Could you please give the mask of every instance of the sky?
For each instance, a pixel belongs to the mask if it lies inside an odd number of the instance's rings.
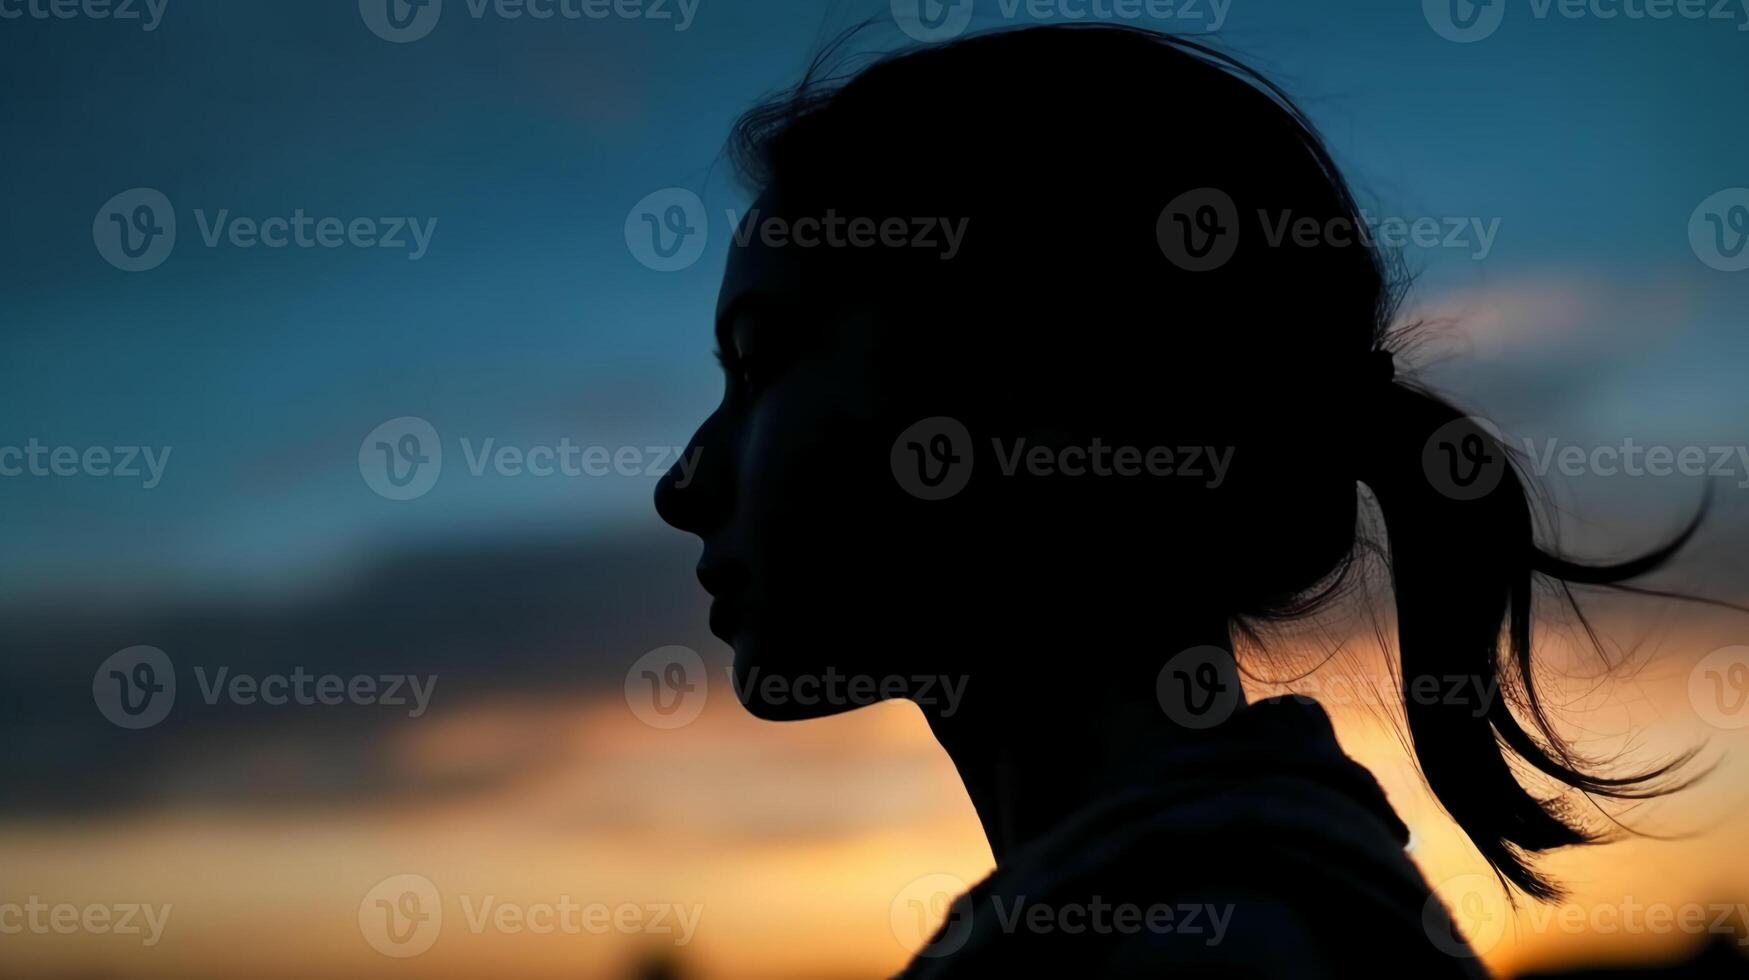
[[[881,918],[894,885],[930,866],[973,880],[989,857],[950,769],[901,706],[803,728],[764,726],[716,709],[668,740],[626,713],[625,667],[646,650],[683,643],[720,665],[691,574],[696,545],[659,524],[647,503],[657,474],[720,396],[710,321],[733,215],[749,206],[720,153],[734,116],[795,78],[827,38],[872,17],[862,49],[914,45],[886,2],[746,0],[630,4],[634,16],[508,16],[522,6],[447,0],[403,33],[381,19],[378,1],[164,0],[127,21],[44,0],[0,0],[0,473],[9,447],[138,453],[138,475],[0,474],[0,723],[13,747],[0,788],[0,855],[44,892],[112,879],[156,889],[166,867],[205,869],[176,893],[186,909],[218,909],[143,966],[116,944],[39,942],[28,948],[37,972],[122,968],[133,975],[222,975],[264,941],[293,975],[306,948],[334,975],[424,964],[377,959],[347,922],[316,898],[413,864],[450,889],[482,888],[496,868],[519,867],[506,887],[540,895],[563,887],[529,869],[566,852],[550,870],[609,894],[693,889],[736,921],[733,939],[701,939],[711,975],[817,975],[903,961]],[[1749,406],[1749,276],[1707,245],[1705,212],[1728,218],[1749,188],[1749,6],[1705,6],[1726,18],[1649,17],[1639,0],[1570,5],[1494,0],[1466,42],[1436,0],[1357,0],[1336,7],[1274,0],[1153,4],[1149,26],[1208,36],[1282,82],[1321,128],[1379,226],[1432,219],[1439,241],[1402,249],[1415,281],[1404,316],[1433,323],[1408,361],[1522,442],[1724,447],[1713,531],[1678,583],[1741,597]],[[117,731],[92,710],[92,671],[111,653],[139,643],[166,649],[189,685],[189,669],[432,672],[442,683],[427,722],[372,713],[197,707],[144,732]],[[1608,553],[1660,539],[1701,499],[1696,478],[1548,473],[1568,540]],[[698,259],[674,272],[653,268],[635,243],[640,202],[696,192],[707,220]],[[398,499],[369,461],[403,418],[424,420],[444,452],[440,476],[413,499]],[[623,954],[463,938],[449,964],[621,970]],[[175,245],[140,272],[115,251],[111,213],[130,221],[140,188],[160,193],[176,223]],[[601,475],[547,476],[471,464],[484,453],[568,446],[631,454]],[[1731,641],[1733,627],[1636,606],[1618,612],[1632,639],[1675,624],[1674,661]],[[1138,10],[1143,4],[974,2],[971,30]],[[266,247],[253,228],[302,217],[404,244]],[[820,939],[780,954],[744,895],[809,912]],[[1514,965],[1590,947],[1548,932],[1497,954]],[[1161,119],[1196,92],[1114,92]],[[636,781],[653,758],[678,759],[685,788]],[[1029,95],[990,86],[939,95],[977,107]],[[1667,859],[1699,891],[1713,850]],[[1392,739],[1374,732],[1344,742],[1385,767]],[[1087,196],[1040,180],[1035,208]],[[1429,827],[1430,847],[1457,868],[1461,848]],[[716,854],[704,863],[663,849],[676,838]],[[835,800],[891,819],[864,826]],[[718,837],[698,815],[734,816]],[[1037,84],[1081,85],[1041,67]],[[636,853],[648,877],[612,860]]]
[[[335,573],[375,549],[471,530],[517,527],[582,533],[646,522],[649,479],[450,476],[411,506],[378,498],[357,478],[356,445],[383,420],[426,417],[457,456],[460,444],[679,445],[717,396],[706,323],[728,233],[726,211],[748,206],[718,155],[733,115],[793,78],[822,40],[886,8],[865,3],[701,3],[684,31],[679,8],[657,8],[674,19],[507,19],[454,0],[425,37],[397,45],[372,34],[353,5],[171,3],[150,32],[116,20],[5,21],[6,237],[0,257],[7,348],[0,405],[16,444],[169,447],[163,480],[19,478],[0,483],[8,540],[0,571],[8,598],[63,592],[280,591]],[[1442,39],[1414,3],[1349,3],[1340,14],[1287,3],[1233,2],[1214,37],[1272,73],[1303,101],[1380,217],[1460,222],[1468,229],[1449,246],[1405,249],[1423,300],[1543,298],[1495,327],[1489,376],[1465,388],[1500,400],[1487,408],[1547,427],[1634,423],[1650,433],[1726,429],[1744,406],[1732,378],[1745,342],[1730,320],[1744,280],[1700,264],[1687,243],[1688,215],[1708,195],[1743,183],[1741,22],[1537,17],[1522,0],[1490,37],[1462,45]],[[257,220],[416,218],[431,230],[423,256],[408,248],[241,248],[201,237],[223,215]],[[624,243],[623,217],[643,196],[675,186],[703,193],[713,232],[696,264],[667,274],[641,266]],[[113,196],[139,186],[159,190],[176,210],[181,232],[170,257],[148,273],[120,273],[93,248],[92,215]],[[1124,93],[1163,114],[1192,93]],[[1206,30],[1213,6],[1169,7],[1191,15],[1163,26]],[[989,0],[973,27],[1021,23]],[[865,46],[882,49],[910,39],[876,25]],[[946,99],[1023,99],[1026,92],[970,91]],[[1578,335],[1610,334],[1611,348],[1573,344]]]

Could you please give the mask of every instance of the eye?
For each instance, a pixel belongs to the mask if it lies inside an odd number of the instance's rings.
[[[731,334],[732,345],[719,348],[714,354],[726,374],[731,392],[743,402],[755,400],[761,393],[778,379],[791,361],[788,331],[771,324],[755,324],[749,318],[738,320]]]
[[[757,361],[740,354],[718,350],[712,353],[724,373],[731,395],[742,401],[751,401],[769,382]]]

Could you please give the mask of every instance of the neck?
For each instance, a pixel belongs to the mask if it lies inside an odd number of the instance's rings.
[[[980,686],[981,677],[969,678],[963,698],[952,715],[929,714],[931,729],[956,766],[999,865],[1020,846],[1049,832],[1082,807],[1135,781],[1140,773],[1156,767],[1163,750],[1198,735],[1163,710],[1156,684],[1163,660],[1133,664],[1127,672],[1113,664],[1098,682],[1089,682],[1083,665],[1072,666],[1083,673],[1067,678],[1060,669],[1042,677],[1004,678]],[[1060,666],[1063,648],[1035,653],[1029,644],[1014,659]],[[1143,661],[1133,642],[1096,646]],[[1220,637],[1204,643],[1231,649],[1223,626]],[[1229,661],[1220,674],[1236,685],[1238,678]],[[1167,650],[1187,649],[1194,644],[1164,645]]]

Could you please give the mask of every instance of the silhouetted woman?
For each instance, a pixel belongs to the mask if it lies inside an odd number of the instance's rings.
[[[1397,296],[1384,259],[1358,237],[1359,209],[1317,134],[1280,90],[1241,64],[1197,44],[1134,29],[1045,27],[982,35],[882,60],[847,80],[821,80],[819,63],[798,89],[742,118],[731,149],[757,199],[732,246],[715,325],[727,390],[692,442],[703,454],[690,482],[672,473],[657,492],[661,516],[704,540],[699,576],[712,595],[711,630],[732,645],[739,697],[761,718],[817,717],[896,695],[916,700],[964,779],[998,867],[966,895],[906,976],[1480,976],[1404,851],[1406,832],[1371,775],[1340,752],[1322,708],[1293,700],[1245,705],[1230,650],[1343,595],[1365,540],[1358,484],[1371,490],[1386,533],[1404,687],[1413,750],[1433,792],[1506,883],[1540,900],[1558,894],[1531,859],[1595,835],[1514,780],[1517,765],[1594,796],[1636,796],[1660,789],[1672,767],[1621,778],[1592,773],[1551,728],[1531,685],[1530,617],[1533,577],[1606,585],[1657,567],[1677,545],[1623,566],[1583,567],[1538,550],[1526,489],[1495,438],[1445,402],[1395,376],[1387,342]]]

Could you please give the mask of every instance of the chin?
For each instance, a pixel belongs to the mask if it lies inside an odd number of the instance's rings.
[[[864,706],[843,696],[845,686],[840,682],[837,696],[830,696],[820,680],[824,666],[812,663],[800,663],[756,641],[742,631],[730,642],[734,650],[733,669],[734,690],[740,703],[752,716],[769,721],[795,721],[832,716]],[[841,676],[846,672],[840,668],[836,671]]]

